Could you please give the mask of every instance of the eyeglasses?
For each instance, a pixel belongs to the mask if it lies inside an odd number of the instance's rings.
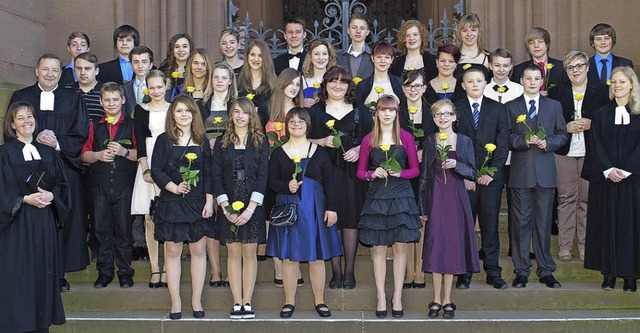
[[[294,125],[305,125],[306,123],[306,121],[304,120],[290,120],[288,123],[288,124],[293,126]]]
[[[420,89],[426,85],[423,84],[407,84],[402,86],[404,87],[404,88],[411,91],[415,91]]]
[[[452,112],[439,112],[434,114],[434,118],[447,118],[452,116],[455,114]]]
[[[585,63],[581,63],[579,64],[574,65],[570,65],[566,67],[565,66],[566,71],[570,72],[574,70],[574,69],[580,71],[584,69],[587,64]]]

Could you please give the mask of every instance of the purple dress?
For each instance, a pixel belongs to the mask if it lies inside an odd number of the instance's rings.
[[[462,274],[468,272],[479,272],[480,268],[474,229],[474,222],[466,189],[462,177],[452,169],[446,169],[446,185],[441,166],[442,162],[437,154],[432,166],[434,178],[432,192],[429,204],[431,208],[425,228],[425,238],[423,250],[423,271],[432,273],[453,274]],[[453,159],[457,158],[456,151],[449,151],[448,156]]]

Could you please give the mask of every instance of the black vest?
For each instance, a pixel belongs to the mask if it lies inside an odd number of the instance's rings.
[[[114,162],[106,162],[98,161],[92,164],[89,169],[90,179],[90,186],[103,188],[107,189],[112,187],[117,189],[130,188],[134,186],[135,177],[137,169],[137,162],[129,160],[122,156],[116,156]],[[99,121],[93,120],[93,127],[94,133],[92,151],[97,152],[106,149],[109,138],[109,124],[105,122],[101,123]],[[124,117],[124,121],[120,124],[116,133],[112,141],[117,141],[125,139],[133,142],[133,133],[134,123],[123,114],[120,116]],[[124,148],[133,149],[133,144],[121,144]]]

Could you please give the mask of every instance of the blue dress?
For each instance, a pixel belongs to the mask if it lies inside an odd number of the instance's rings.
[[[326,260],[343,254],[336,224],[328,228],[323,216],[328,206],[328,199],[323,185],[317,178],[310,175],[313,164],[322,163],[323,183],[331,180],[323,177],[331,174],[331,162],[325,151],[319,148],[311,158],[303,158],[299,164],[303,169],[309,164],[300,193],[288,194],[283,193],[282,188],[274,188],[271,176],[279,171],[272,171],[272,166],[281,162],[288,165],[281,165],[285,175],[289,175],[286,179],[287,185],[293,172],[288,172],[289,166],[292,171],[294,164],[280,147],[272,155],[270,162],[270,185],[277,192],[276,205],[293,202],[298,202],[298,219],[296,224],[288,227],[270,227],[266,252],[268,256],[277,257],[281,259],[288,259],[295,262],[304,262],[320,260]]]

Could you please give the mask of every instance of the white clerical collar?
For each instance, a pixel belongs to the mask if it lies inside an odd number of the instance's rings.
[[[617,106],[615,110],[615,125],[628,125],[630,122],[630,116],[625,106]]]
[[[39,108],[42,112],[43,110],[54,111],[55,97],[54,91],[57,89],[58,85],[57,85],[50,91],[45,91],[39,83],[38,82],[38,86],[41,90],[40,97],[40,106]]]
[[[26,143],[22,150],[23,156],[25,161],[41,160],[41,157],[35,146],[34,146],[30,143]]]

